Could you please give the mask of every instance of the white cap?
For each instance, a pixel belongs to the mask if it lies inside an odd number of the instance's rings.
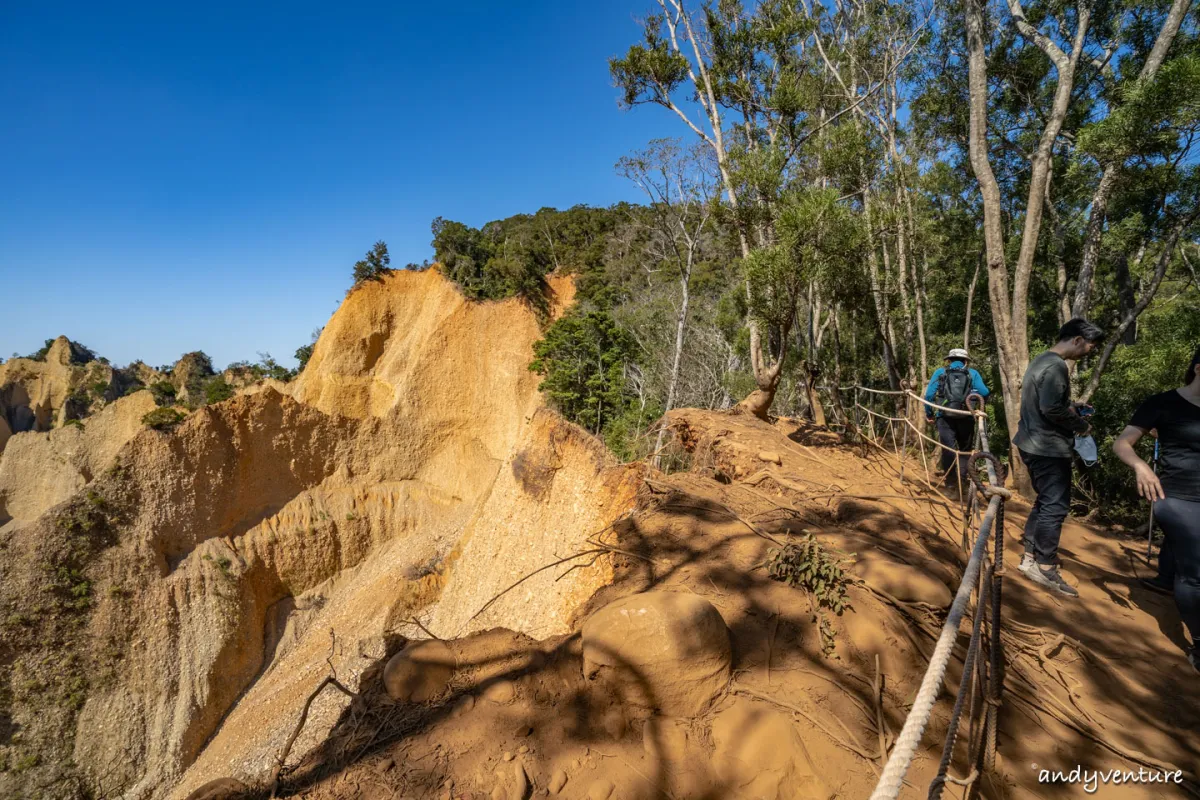
[[[955,348],[950,350],[947,356],[947,360],[969,360],[970,358],[967,350],[960,348]]]

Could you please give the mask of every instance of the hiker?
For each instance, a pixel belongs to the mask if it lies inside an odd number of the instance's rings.
[[[966,398],[972,394],[977,394],[984,399],[991,393],[977,370],[969,367],[970,358],[966,349],[956,348],[949,351],[945,359],[945,366],[938,368],[932,375],[924,395],[924,401],[955,409],[967,410]],[[971,452],[976,425],[974,416],[949,414],[926,405],[926,421],[931,425],[935,424],[939,442],[946,447],[965,452]],[[940,468],[947,486],[966,485],[969,455],[962,455],[957,458],[957,472],[952,471],[955,461],[955,454],[945,449],[941,451]]]
[[[1128,425],[1113,444],[1113,452],[1135,472],[1138,494],[1153,503],[1154,517],[1164,533],[1164,544],[1160,556],[1160,575],[1174,571],[1173,588],[1176,605],[1192,639],[1187,660],[1200,673],[1200,350],[1197,350],[1186,373],[1183,387],[1149,397],[1138,407]],[[1135,453],[1134,444],[1151,429],[1157,430],[1160,449],[1158,474]]]
[[[1067,360],[1077,360],[1092,352],[1105,333],[1093,323],[1076,317],[1061,327],[1056,344],[1031,362],[1023,377],[1019,426],[1013,442],[1029,472],[1036,499],[1028,516],[1023,539],[1025,551],[1018,569],[1033,582],[1066,597],[1078,597],[1078,591],[1063,579],[1058,568],[1058,549],[1063,524],[1069,512],[1072,475],[1073,436],[1090,436],[1091,425],[1079,411],[1090,411],[1090,406],[1078,406],[1070,401],[1070,379]]]

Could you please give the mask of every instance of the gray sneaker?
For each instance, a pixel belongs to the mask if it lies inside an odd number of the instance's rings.
[[[1056,566],[1045,567],[1037,564],[1033,569],[1023,572],[1027,577],[1034,582],[1062,596],[1074,598],[1079,596],[1078,591],[1064,580]]]
[[[1028,576],[1029,570],[1036,568],[1036,563],[1032,554],[1032,553],[1025,552],[1017,569]]]

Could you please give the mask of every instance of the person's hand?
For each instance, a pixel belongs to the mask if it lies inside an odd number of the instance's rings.
[[[932,425],[936,424],[935,423],[935,418],[932,416],[926,416],[926,420],[927,424]]]
[[[1165,499],[1165,495],[1159,479],[1150,466],[1143,462],[1135,471],[1138,494],[1152,503],[1160,499]]]

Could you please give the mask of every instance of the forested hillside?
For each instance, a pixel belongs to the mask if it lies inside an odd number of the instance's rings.
[[[1020,5],[890,3],[825,5],[721,2],[704,12],[676,0],[662,0],[644,22],[645,37],[608,64],[623,107],[650,105],[678,123],[678,138],[652,142],[615,166],[644,193],[644,204],[539,211],[473,227],[439,218],[433,224],[435,258],[471,297],[539,296],[540,279],[554,269],[578,274],[581,308],[549,328],[534,361],[554,402],[628,458],[654,450],[645,430],[665,409],[683,406],[722,408],[744,401],[749,412],[836,418],[845,412],[833,385],[921,386],[950,347],[965,346],[1001,401],[994,404],[996,450],[1007,452],[1025,366],[1070,317],[1087,317],[1104,327],[1108,340],[1075,374],[1077,396],[1094,399],[1101,452],[1143,396],[1174,386],[1200,338],[1200,293],[1194,275],[1200,256],[1200,177],[1196,141],[1200,128],[1200,21],[1195,3]],[[1120,471],[1107,459],[1082,479],[1083,496],[1130,496]]]

